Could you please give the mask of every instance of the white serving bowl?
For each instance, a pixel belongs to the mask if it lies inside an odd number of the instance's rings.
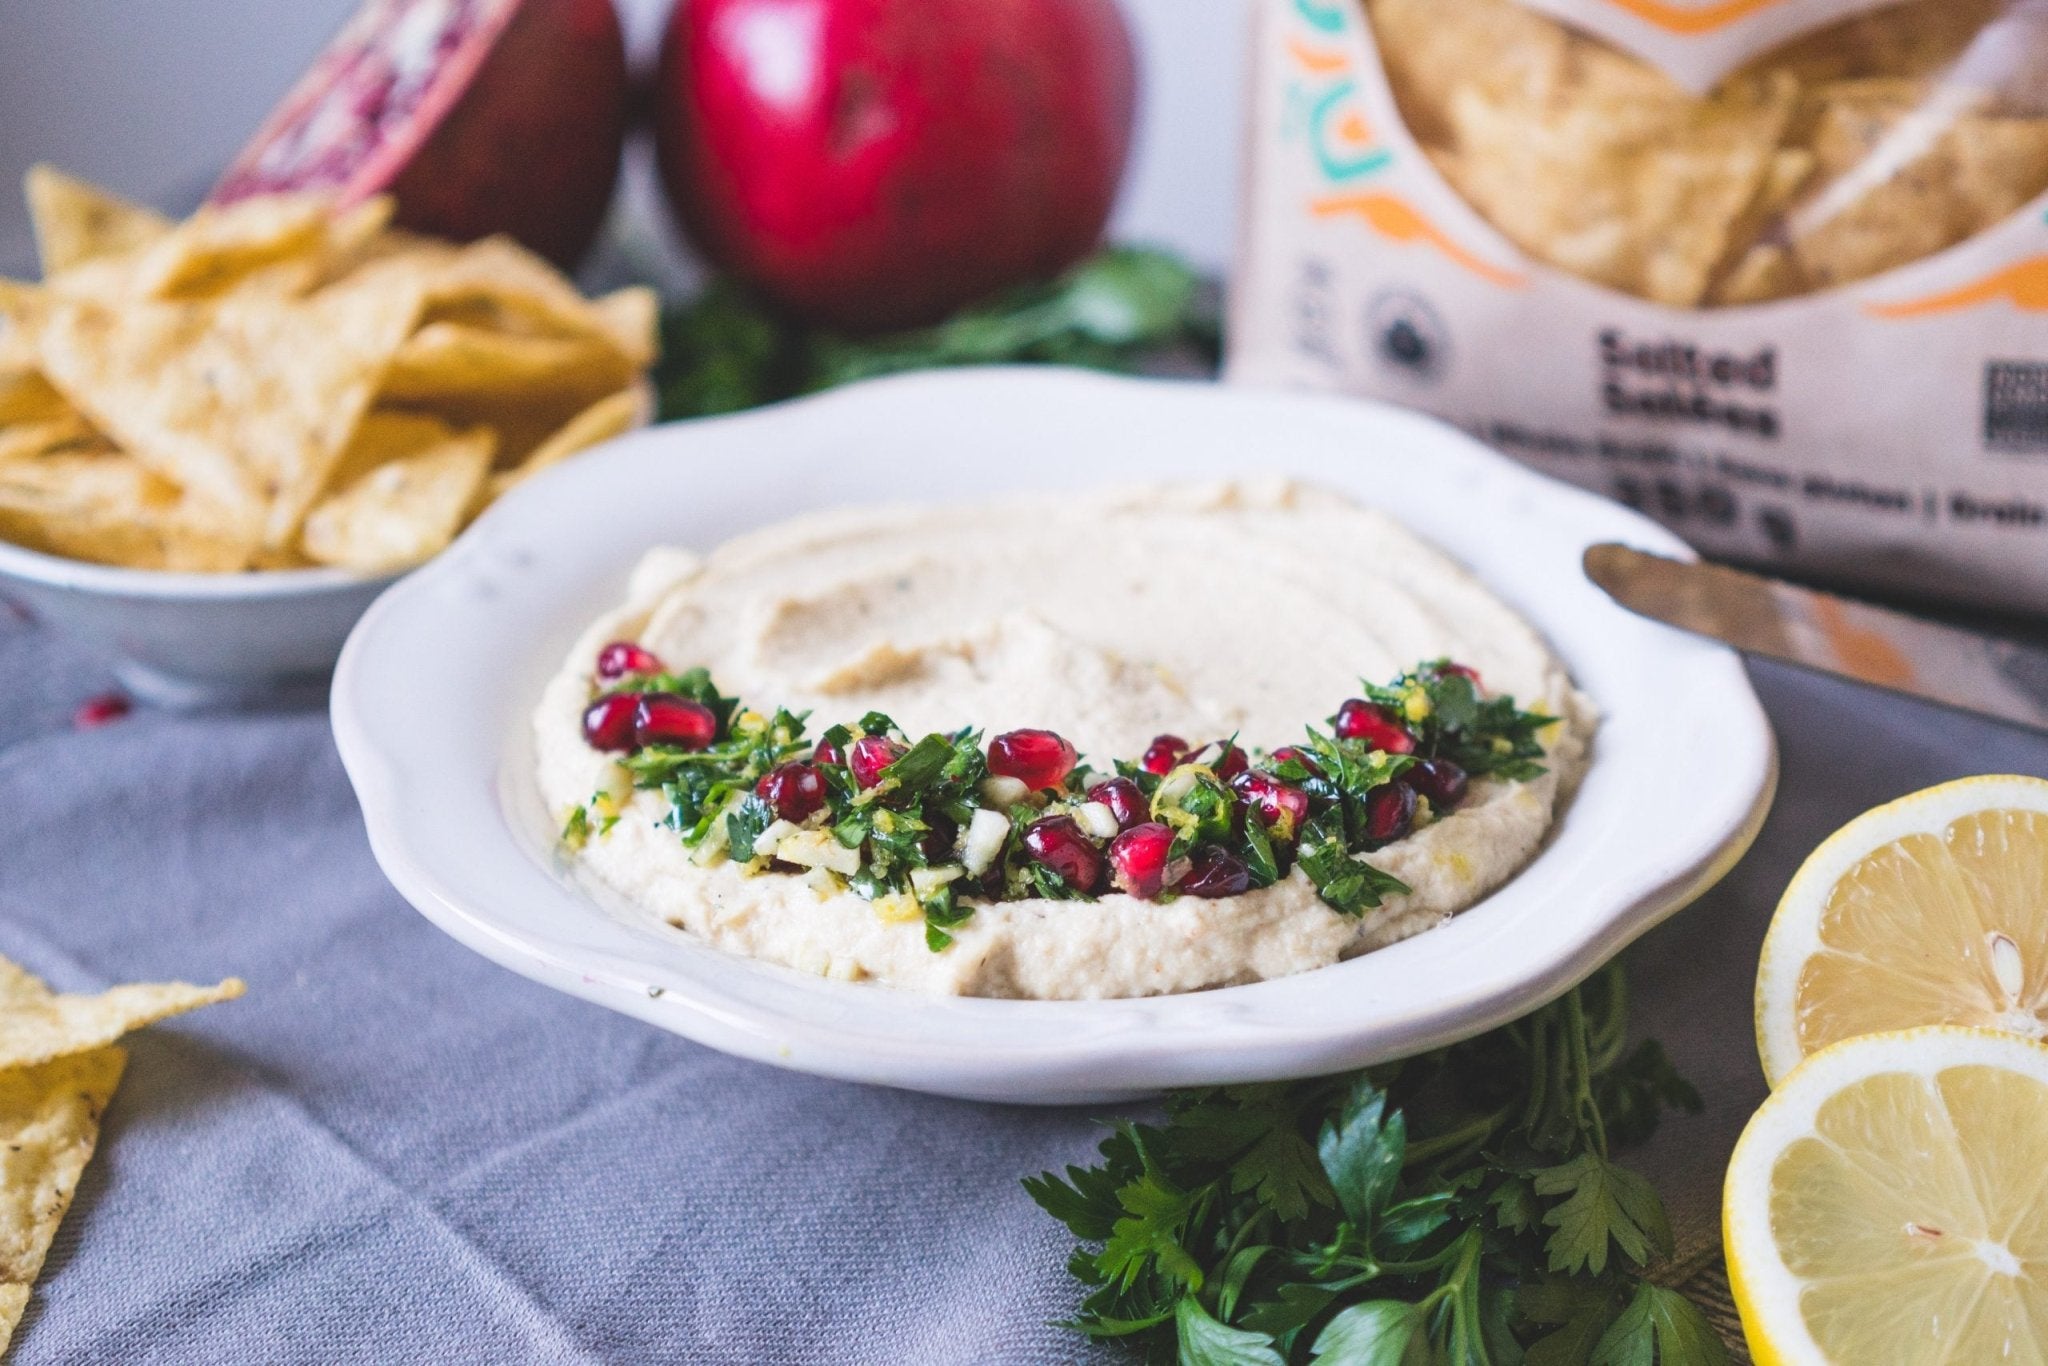
[[[460,942],[526,976],[740,1056],[825,1075],[979,1099],[1042,1103],[1088,1102],[1173,1086],[1319,1074],[1402,1056],[1490,1028],[1558,995],[1726,872],[1757,832],[1775,782],[1775,745],[1736,654],[1624,612],[1584,578],[1579,560],[1588,544],[1616,539],[1667,555],[1687,554],[1673,535],[1618,505],[1529,472],[1433,419],[1370,403],[1046,370],[981,370],[896,377],[745,415],[664,426],[622,438],[513,492],[441,556],[381,597],[352,635],[335,675],[331,715],[376,856],[399,892]],[[1446,925],[1348,962],[1278,980],[1172,997],[1068,1002],[933,998],[876,985],[835,982],[717,951],[585,886],[556,854],[557,822],[535,791],[530,716],[544,685],[589,619],[619,602],[631,565],[653,545],[709,546],[800,512],[848,504],[981,499],[1013,492],[1250,474],[1296,473],[1382,507],[1460,558],[1544,633],[1604,714],[1586,779],[1534,862],[1501,889]]]
[[[100,565],[47,555],[0,541],[0,595],[16,601],[54,629],[97,646],[114,656],[116,675],[131,692],[157,704],[178,707],[229,704],[319,687],[331,671],[350,629],[394,576],[367,577],[336,569],[281,570],[235,574],[171,573]]]

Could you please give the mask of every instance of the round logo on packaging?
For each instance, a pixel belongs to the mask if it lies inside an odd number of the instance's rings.
[[[1368,299],[1366,310],[1366,341],[1372,355],[1383,369],[1421,382],[1435,381],[1444,371],[1448,358],[1448,336],[1437,311],[1422,297],[1407,290],[1387,290]]]

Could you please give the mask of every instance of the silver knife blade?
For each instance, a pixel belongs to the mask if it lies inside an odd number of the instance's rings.
[[[1583,557],[1586,575],[1624,607],[1664,623],[1725,642],[1745,652],[1829,672],[1863,683],[2048,731],[2048,649],[1998,639],[1718,565],[1672,560],[1612,542],[1590,546]]]

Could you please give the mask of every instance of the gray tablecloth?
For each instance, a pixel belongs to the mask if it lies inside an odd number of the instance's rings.
[[[17,1361],[332,1361],[1045,1362],[1081,1359],[1081,1344],[1048,1324],[1071,1305],[1063,1234],[1018,1189],[1019,1175],[1087,1157],[1098,1135],[1091,1114],[964,1104],[822,1081],[736,1061],[524,981],[446,940],[385,885],[371,858],[321,713],[188,717],[142,712],[103,730],[72,731],[72,707],[110,682],[101,666],[34,625],[0,615],[0,950],[69,990],[134,979],[246,977],[248,997],[140,1035],[101,1142],[18,1337]],[[1719,889],[1633,950],[1640,1017],[1709,1098],[1705,1116],[1673,1120],[1644,1154],[1694,1252],[1680,1279],[1711,1297],[1713,1220],[1724,1155],[1763,1088],[1753,1055],[1749,995],[1756,951],[1772,905],[1799,859],[1832,828],[1872,804],[1939,779],[1999,769],[2048,773],[2048,741],[1768,667],[1756,675],[1784,746],[1778,808],[1753,853]]]

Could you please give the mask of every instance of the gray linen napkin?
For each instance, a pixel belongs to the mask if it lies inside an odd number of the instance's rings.
[[[965,1104],[828,1082],[737,1061],[529,983],[462,950],[406,907],[374,868],[321,714],[180,717],[144,712],[100,731],[69,731],[70,706],[106,683],[102,666],[28,623],[0,618],[0,951],[71,990],[127,979],[246,977],[248,997],[143,1034],[19,1338],[18,1361],[298,1361],[1061,1362],[1091,1359],[1080,1341],[1048,1325],[1072,1306],[1064,1233],[1030,1206],[1017,1177],[1088,1157],[1098,1136],[1091,1114]],[[1661,1036],[1710,1103],[1703,1117],[1672,1119],[1639,1160],[1657,1177],[1688,1245],[1677,1279],[1710,1295],[1720,1169],[1741,1122],[1762,1094],[1748,1019],[1754,956],[1772,905],[1799,858],[1840,821],[1877,802],[1941,778],[1996,769],[2048,772],[2048,742],[1773,668],[1758,675],[1786,748],[1780,805],[1756,850],[1721,888],[1634,951],[1640,1028]]]

